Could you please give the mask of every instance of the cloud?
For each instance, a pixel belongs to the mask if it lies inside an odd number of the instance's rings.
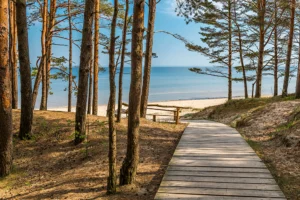
[[[156,10],[160,13],[166,14],[172,16],[177,16],[176,11],[175,13],[176,6],[177,8],[176,0],[162,0],[158,5],[158,9]]]

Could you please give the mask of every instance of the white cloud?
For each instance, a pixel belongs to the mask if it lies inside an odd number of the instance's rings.
[[[177,8],[176,0],[161,0],[161,1],[158,5],[157,11],[161,13],[166,14],[173,16],[177,16],[176,11],[175,13],[176,6]]]

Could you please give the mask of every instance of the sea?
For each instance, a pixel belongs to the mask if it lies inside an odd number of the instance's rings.
[[[152,67],[151,76],[150,87],[149,102],[153,102],[177,100],[193,100],[215,98],[227,98],[227,85],[228,87],[227,79],[205,75],[201,75],[190,71],[188,67]],[[51,95],[49,95],[48,104],[48,108],[62,107],[67,106],[68,98],[67,88],[69,83],[60,79],[51,79]],[[99,105],[103,105],[107,104],[109,96],[109,69],[104,67],[105,71],[99,73]],[[123,80],[123,102],[128,102],[130,83],[130,76],[131,68],[125,66]],[[263,76],[262,89],[262,95],[273,95],[273,77],[270,75]],[[242,82],[233,82],[233,97],[240,97],[244,96],[244,88]],[[289,92],[294,92],[295,88],[295,78],[291,78],[289,88]],[[75,67],[73,70],[73,74],[78,80],[78,74],[79,68]],[[281,93],[283,78],[279,78],[279,93]],[[252,90],[252,84],[250,81],[248,84],[249,95],[251,96]],[[76,93],[74,93],[72,99],[73,106],[76,106]],[[242,77],[241,73],[234,72],[232,77]],[[117,70],[116,77],[116,86],[118,90],[118,80],[119,74]],[[39,94],[37,101],[36,107],[39,107],[41,97]],[[52,75],[58,71],[51,70]]]

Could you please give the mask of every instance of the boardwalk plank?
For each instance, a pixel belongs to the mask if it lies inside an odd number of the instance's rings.
[[[284,195],[279,191],[269,191],[263,190],[265,191],[259,190],[255,190],[255,193],[253,190],[233,189],[228,189],[208,188],[197,188],[177,187],[160,187],[159,190],[160,193],[164,193],[183,194],[206,195],[230,196],[249,197],[254,197],[275,198],[284,198]]]
[[[254,193],[256,190],[271,191],[278,191],[279,189],[277,185],[256,184],[252,184],[242,183],[244,184],[238,183],[220,183],[208,182],[195,184],[195,182],[179,181],[164,181],[161,183],[161,187],[165,187],[169,186],[170,187],[184,187],[189,188],[187,187],[194,188],[210,188],[229,189],[240,189],[251,190],[255,190]]]
[[[185,171],[183,170],[190,171],[198,171],[215,172],[233,172],[240,173],[238,172],[247,173],[268,173],[269,175],[269,171],[265,168],[240,168],[236,167],[232,168],[216,167],[194,167],[178,166],[174,166],[170,165],[168,168],[168,171],[176,170],[180,170]]]
[[[175,171],[167,170],[169,171],[165,174],[168,176],[185,176],[210,177],[226,177],[245,178],[273,178],[270,174],[262,173],[245,173],[239,172],[241,173],[225,172],[208,172],[190,171],[185,171],[181,170],[179,171]]]
[[[162,200],[180,200],[178,199],[185,200],[285,200],[285,198],[268,198],[250,197],[236,197],[230,196],[224,197],[209,195],[199,195],[181,194],[175,194],[161,193],[157,193],[156,198],[157,199]]]

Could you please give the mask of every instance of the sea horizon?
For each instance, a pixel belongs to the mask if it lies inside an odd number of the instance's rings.
[[[205,75],[202,75],[189,71],[189,68],[196,66],[152,66],[150,86],[149,102],[155,102],[185,100],[217,99],[223,98],[227,98],[227,79]],[[68,94],[67,92],[68,82],[60,79],[51,79],[51,95],[49,95],[48,104],[48,108],[64,107],[67,106],[68,99],[67,101]],[[108,70],[99,73],[99,106],[107,104],[109,96],[109,77]],[[123,102],[128,102],[128,97],[130,85],[130,71],[131,67],[126,66],[124,70],[123,81]],[[273,77],[269,75],[263,77],[262,91],[262,95],[269,96],[273,94]],[[244,87],[242,82],[233,82],[233,97],[244,97]],[[295,87],[295,77],[290,80],[289,92],[293,92]],[[40,101],[41,85],[39,89],[40,89],[35,108],[39,108]],[[78,79],[78,67],[73,67],[73,75]],[[252,82],[248,82],[248,90],[249,96],[251,96],[252,90]],[[72,99],[72,106],[76,106],[76,96],[73,92]],[[279,94],[281,91],[283,81],[281,77],[279,80]],[[116,87],[118,92],[118,80],[119,74],[117,68],[116,79]],[[234,72],[232,76],[237,76],[241,77],[241,73]],[[51,75],[58,71],[52,70]]]

